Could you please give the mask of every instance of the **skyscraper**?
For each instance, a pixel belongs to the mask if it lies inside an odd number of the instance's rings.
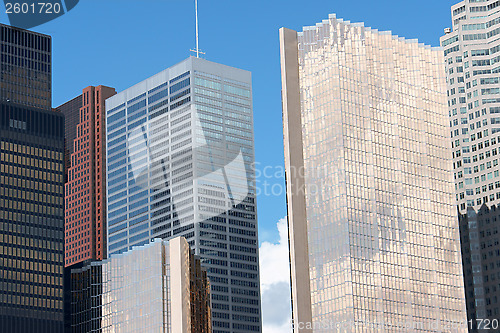
[[[444,59],[441,51],[391,34],[364,27],[362,23],[351,23],[330,15],[327,20],[298,32],[284,28],[280,30],[281,50],[285,159],[290,247],[293,316],[295,332],[331,332],[341,328],[343,332],[395,332],[408,331],[439,332],[443,331],[466,332],[466,320],[461,268],[459,234],[453,202],[453,181],[449,156],[445,86]]]
[[[255,182],[252,164],[254,160],[251,76],[249,72],[196,58],[191,57],[106,100],[107,170],[107,199],[108,251],[111,255],[129,250],[134,246],[146,244],[156,237],[166,239],[183,235],[202,260],[211,282],[213,332],[261,332],[261,327]]]
[[[55,110],[64,114],[65,128],[65,184],[68,180],[68,171],[71,166],[71,156],[74,151],[74,141],[77,135],[77,126],[80,120],[79,108],[81,108],[83,99],[82,100],[82,95],[78,95],[78,96],[67,102],[57,107]]]
[[[462,1],[451,7],[453,29],[447,28],[441,40],[446,62],[449,121],[455,180],[456,203],[460,218],[464,278],[467,304],[468,319],[472,321],[474,333],[481,318],[483,325],[487,325],[489,320],[498,319],[500,315],[500,239],[499,235],[500,217],[497,211],[500,200],[500,169],[498,162],[500,143],[500,9],[498,1]]]
[[[105,166],[105,150],[106,146],[105,133],[105,110],[104,101],[116,93],[114,88],[103,86],[94,87],[90,86],[83,90],[83,94],[56,108],[65,115],[66,138],[65,143],[66,184],[65,199],[65,267],[87,260],[101,260],[106,258],[106,206],[105,181],[106,177]]]
[[[0,86],[0,270],[0,331],[14,333],[63,333],[63,267],[64,245],[64,158],[64,120],[62,115],[50,110],[51,102],[50,37],[0,24],[0,43],[1,55],[0,66],[2,78]]]
[[[0,71],[2,78],[0,89],[0,102],[7,102],[39,108],[46,109],[51,109],[51,40],[49,36],[29,31],[0,24],[0,48],[1,66]]]
[[[158,332],[173,333],[178,332],[211,333],[209,287],[206,272],[200,268],[200,259],[193,255],[185,238],[178,237],[167,242],[156,239],[151,243],[112,257],[103,261],[95,261],[76,269],[71,270],[72,279],[71,295],[72,318],[71,332],[78,333],[105,332],[135,332],[139,333]]]

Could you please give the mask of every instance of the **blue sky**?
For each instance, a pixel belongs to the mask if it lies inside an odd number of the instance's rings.
[[[353,1],[319,0],[298,1],[294,0],[249,1],[239,0],[199,0],[200,24],[200,48],[206,52],[205,59],[252,71],[253,77],[253,88],[256,149],[256,160],[262,171],[266,165],[269,177],[260,177],[261,191],[265,189],[263,181],[267,181],[267,190],[274,193],[260,195],[258,199],[258,213],[260,232],[260,241],[276,242],[279,238],[276,223],[286,215],[284,184],[281,171],[283,167],[283,146],[281,112],[281,90],[278,29],[283,26],[297,30],[306,25],[312,25],[328,17],[328,13],[336,13],[338,17],[382,30],[390,30],[395,34],[409,38],[418,38],[420,42],[436,47],[445,27],[451,26],[450,7],[457,0],[422,0],[418,1],[386,0],[357,0]],[[53,106],[59,105],[79,94],[85,86],[101,84],[111,86],[120,91],[182,60],[192,54],[188,51],[195,46],[194,0],[80,0],[79,4],[71,11],[62,17],[32,29],[53,36]],[[0,22],[9,24],[5,12],[1,9]]]

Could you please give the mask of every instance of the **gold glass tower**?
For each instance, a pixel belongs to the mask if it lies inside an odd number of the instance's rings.
[[[419,43],[342,20],[331,15],[328,20],[298,32],[284,28],[280,30],[281,48],[284,135],[290,246],[294,332],[331,332],[339,329],[343,332],[441,332],[445,331],[466,332],[466,320],[458,225],[453,195],[454,191],[449,138],[443,51]]]

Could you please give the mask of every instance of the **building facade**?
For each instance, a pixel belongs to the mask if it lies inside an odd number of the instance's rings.
[[[105,151],[106,147],[105,132],[105,100],[116,93],[114,88],[103,86],[94,87],[90,86],[83,90],[83,94],[56,108],[65,115],[66,141],[65,157],[66,171],[65,196],[65,266],[70,266],[86,260],[101,260],[106,258],[106,190]]]
[[[63,333],[63,269],[64,247],[64,121],[62,114],[51,111],[50,37],[0,24],[0,67],[2,79],[0,86],[0,331],[16,333]]]
[[[500,10],[500,2],[491,0],[483,1],[462,1],[451,7],[452,28],[446,29],[441,41],[446,61],[447,85],[450,133],[454,167],[456,203],[460,218],[464,277],[468,317],[472,324],[471,332],[475,332],[482,321],[485,330],[489,321],[497,319],[500,314],[500,287],[497,283],[500,279],[500,239],[498,232],[500,225],[500,216],[496,213],[500,200],[500,168],[498,164],[500,136]]]
[[[149,244],[135,248],[125,253],[116,255],[104,261],[96,261],[76,269],[71,269],[72,283],[71,289],[72,297],[71,332],[78,333],[106,332],[121,333],[143,332],[202,333],[211,333],[209,285],[206,273],[200,267],[200,260],[192,254],[188,244],[185,239],[178,237],[167,242],[157,239]]]
[[[134,246],[146,244],[156,237],[167,239],[183,235],[201,258],[211,283],[213,332],[261,332],[259,272],[255,182],[252,166],[254,161],[251,77],[249,72],[192,57],[106,100],[107,151],[107,197],[108,251],[110,255],[126,251]]]
[[[68,171],[71,166],[71,156],[74,151],[74,142],[76,138],[77,132],[77,127],[79,123],[80,118],[79,109],[81,108],[83,99],[82,95],[78,95],[78,96],[67,102],[57,107],[55,110],[64,114],[65,118],[64,120],[65,122],[65,184],[68,180]]]
[[[190,296],[191,318],[191,332],[196,333],[208,333],[212,332],[211,311],[210,285],[206,269],[202,267],[201,261],[199,256],[195,255],[193,250],[189,250],[189,260],[190,268],[189,266],[190,278]]]
[[[51,109],[51,40],[50,36],[45,35],[13,27],[6,25],[0,24],[0,60],[1,64],[0,73],[2,78],[0,85],[0,102],[8,102],[36,108]]]
[[[399,332],[403,331],[438,332],[446,331],[463,332],[467,331],[458,227],[453,199],[453,181],[449,156],[444,64],[442,51],[383,32],[364,27],[362,23],[351,23],[330,15],[328,19],[298,32],[284,28],[280,29],[285,157],[291,268],[292,298],[294,332],[331,332],[340,329],[344,332]]]

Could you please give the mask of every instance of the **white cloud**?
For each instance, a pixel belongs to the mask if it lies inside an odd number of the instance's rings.
[[[288,237],[287,223],[286,217],[279,220],[277,227],[280,237],[278,243],[263,242],[260,247],[259,255],[260,259],[260,271],[262,300],[263,333],[290,333],[291,311],[290,281],[289,260]]]

